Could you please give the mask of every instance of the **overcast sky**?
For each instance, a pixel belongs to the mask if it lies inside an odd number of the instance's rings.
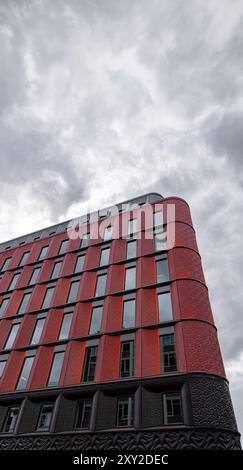
[[[241,268],[243,261],[242,239],[243,135],[243,0],[20,0],[0,0],[0,153],[1,165],[0,242],[110,204],[154,190],[165,196],[177,195],[186,199],[190,204],[205,273],[239,427],[243,432],[243,294]]]

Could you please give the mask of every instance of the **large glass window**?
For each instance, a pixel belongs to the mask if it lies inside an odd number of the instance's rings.
[[[7,270],[7,269],[12,258],[13,257],[7,257],[4,261],[2,266],[1,271],[2,272],[6,270]]]
[[[16,390],[22,390],[26,389],[28,381],[33,363],[34,359],[34,356],[30,356],[25,358],[23,366],[17,383]]]
[[[9,333],[8,337],[4,346],[4,349],[11,349],[13,345],[19,329],[20,325],[20,323],[16,323],[18,324],[13,324]]]
[[[51,370],[48,381],[48,386],[54,386],[58,385],[59,379],[60,379],[61,371],[63,363],[65,352],[63,351],[61,352],[56,352],[53,357],[52,365]]]
[[[112,238],[112,231],[113,227],[111,226],[107,226],[109,227],[105,227],[104,232],[103,238],[105,242],[106,241],[113,239]]]
[[[58,255],[62,254],[66,253],[69,241],[68,238],[67,240],[63,240],[61,243],[58,254],[60,254]]]
[[[67,303],[71,303],[76,302],[77,298],[78,292],[80,281],[80,279],[74,281],[72,281],[70,287],[69,293],[68,296]]]
[[[30,252],[28,251],[24,253],[23,254],[19,263],[19,266],[23,266],[26,262]]]
[[[94,307],[92,310],[90,326],[89,330],[89,334],[95,334],[100,332],[101,327],[102,313],[103,307],[101,306],[97,307]]]
[[[156,267],[157,283],[167,282],[169,279],[168,268],[168,264],[167,257],[166,257],[163,259],[157,260],[156,263]]]
[[[32,292],[29,292],[24,294],[21,302],[17,313],[18,315],[22,314],[26,312],[27,306],[29,302]]]
[[[13,290],[15,288],[20,276],[20,273],[15,273],[17,274],[14,274],[8,288],[8,290]]]
[[[7,361],[8,360],[0,360],[0,378],[2,377]]]
[[[54,407],[54,403],[51,403],[47,404],[43,404],[41,407],[40,415],[39,416],[37,427],[37,431],[49,431],[50,426],[52,418]]]
[[[41,268],[42,267],[36,267],[35,269],[34,267],[29,283],[29,285],[35,284],[39,275]]]
[[[107,274],[100,274],[102,275],[98,275],[97,278],[96,284],[95,295],[97,297],[105,295],[106,284]]]
[[[117,426],[120,427],[124,427],[133,426],[134,414],[134,399],[131,395],[130,397],[123,397],[118,399],[117,406]]]
[[[123,378],[128,377],[132,377],[134,374],[134,342],[133,340],[131,341],[127,341],[121,342],[120,364],[120,377]]]
[[[67,312],[69,313],[65,313],[63,317],[59,335],[58,338],[60,340],[67,339],[69,335],[71,324],[72,322],[73,312]]]
[[[164,424],[179,424],[183,422],[182,415],[182,411],[181,398],[180,393],[174,392],[173,393],[169,393],[163,394],[163,402],[164,420]]]
[[[160,338],[160,347],[161,367],[161,371],[162,373],[166,373],[173,372],[177,370],[176,354],[175,339],[173,332],[172,334],[162,335]]]
[[[15,429],[20,409],[20,406],[13,406],[8,408],[7,414],[3,427],[2,432],[7,433],[13,433]]]
[[[159,322],[164,322],[169,321],[173,319],[171,301],[171,297],[170,292],[163,292],[165,293],[160,293],[157,295],[158,303]]]
[[[136,257],[136,240],[130,240],[132,241],[127,241],[127,244],[126,259],[131,259]]]
[[[154,227],[163,226],[163,211],[156,211],[158,212],[154,212],[153,217],[154,221],[153,219]]]
[[[44,246],[44,248],[43,246],[39,254],[38,260],[43,260],[45,258],[49,247],[48,246]]]
[[[83,234],[80,245],[80,248],[84,248],[88,246],[88,242],[90,238],[90,233],[85,233],[87,234]]]
[[[137,219],[132,219],[128,221],[128,235],[131,235],[137,232]]]
[[[123,302],[123,320],[122,327],[125,328],[131,328],[135,326],[135,301],[134,299],[132,300],[127,300]]]
[[[103,249],[101,250],[100,261],[100,266],[104,266],[109,264],[110,250],[109,246],[108,248]]]
[[[160,230],[155,232],[154,237],[154,245],[155,251],[162,251],[166,248],[165,247],[166,236],[162,229]]]
[[[75,428],[78,429],[88,429],[90,424],[91,411],[92,405],[92,400],[88,399],[83,400],[79,401],[75,423]]]
[[[128,290],[136,288],[136,267],[133,267],[125,269],[125,290]]]
[[[51,279],[55,279],[58,278],[58,277],[60,273],[63,261],[62,260],[60,261],[55,262],[51,276]]]
[[[98,348],[97,346],[93,346],[91,347],[87,347],[85,353],[84,365],[83,369],[82,380],[84,382],[89,382],[94,381],[96,365],[97,353]]]
[[[77,256],[77,258],[75,266],[74,273],[78,273],[82,271],[83,269],[85,257],[85,255],[81,255]]]
[[[7,307],[9,300],[9,296],[8,298],[4,298],[1,303],[0,308],[0,318],[2,317]]]
[[[42,319],[37,319],[34,330],[31,341],[31,343],[29,344],[34,345],[39,344],[42,333],[44,326],[45,322],[45,318],[40,318]]]
[[[51,286],[53,287],[48,287],[46,290],[42,304],[41,308],[43,309],[50,308],[51,303],[53,295],[55,288],[55,286]]]

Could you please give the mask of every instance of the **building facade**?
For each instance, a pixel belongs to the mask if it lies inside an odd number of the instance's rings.
[[[240,449],[240,442],[214,323],[188,203],[180,198],[174,197],[164,199],[156,192],[126,202],[139,204],[136,211],[127,210],[127,237],[113,238],[111,217],[102,237],[92,238],[92,223],[88,224],[87,234],[71,241],[67,235],[68,222],[0,244],[0,449],[117,449],[121,450],[144,449]],[[175,206],[175,245],[167,250],[161,240],[161,233],[167,226],[166,214],[169,203]],[[143,216],[141,220],[141,236],[136,240],[137,218],[145,203],[154,207],[152,236],[147,240]],[[99,223],[106,223],[110,213],[109,208],[99,211]],[[155,207],[158,203],[163,206],[163,220]],[[124,214],[119,203],[119,218]]]

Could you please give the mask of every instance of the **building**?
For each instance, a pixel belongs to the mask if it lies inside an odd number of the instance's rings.
[[[185,201],[176,197],[163,199],[159,194],[151,193],[127,202],[140,204],[163,204],[164,215],[169,204],[175,205],[175,246],[166,252],[159,236],[161,229],[158,212],[154,216],[153,238],[148,239],[142,222],[140,239],[135,239],[136,225],[136,212],[126,211],[128,230],[126,238],[113,239],[110,226],[106,228],[104,238],[93,239],[88,235],[72,240],[67,237],[67,222],[0,244],[0,449],[180,449],[185,448],[240,449],[240,442],[214,323],[189,208]],[[111,212],[106,209],[99,212],[99,223],[104,222]],[[119,204],[119,218],[123,215]]]

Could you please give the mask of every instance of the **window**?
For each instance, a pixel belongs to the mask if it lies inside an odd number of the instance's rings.
[[[84,382],[89,382],[94,381],[96,364],[97,352],[98,347],[97,346],[93,346],[91,347],[87,347],[85,353],[84,365],[83,369],[82,380]]]
[[[128,235],[131,235],[137,232],[137,219],[132,219],[128,221]]]
[[[136,256],[136,240],[130,240],[132,241],[127,241],[127,242],[126,259],[128,259],[135,258]]]
[[[123,320],[122,327],[125,328],[131,328],[135,326],[135,300],[127,300],[123,302]]]
[[[175,392],[173,393],[169,393],[163,394],[163,402],[164,420],[164,424],[178,424],[183,422],[182,416],[182,412],[181,399],[180,393]]]
[[[97,297],[105,295],[106,282],[107,274],[97,275],[96,287],[95,292],[95,297]]]
[[[55,263],[52,271],[51,278],[52,279],[56,279],[59,275],[61,270],[62,262],[64,261],[59,261]]]
[[[2,301],[0,307],[0,318],[1,318],[5,311],[9,301],[9,297],[7,298],[2,299]]]
[[[13,276],[8,288],[8,290],[13,290],[15,287],[19,279],[20,275],[20,273],[15,273]]]
[[[4,346],[4,349],[8,349],[12,348],[13,345],[20,325],[20,323],[16,323],[14,324],[13,324],[9,333],[8,337]]]
[[[1,378],[5,368],[7,361],[8,360],[0,360],[0,378]]]
[[[58,255],[62,254],[66,253],[69,241],[67,238],[65,241],[64,239],[61,243],[58,254],[60,254]]]
[[[160,293],[157,295],[158,301],[158,308],[159,318],[159,322],[163,322],[172,320],[173,319],[172,312],[171,299],[170,292],[163,292],[165,293]]]
[[[40,318],[42,319],[37,319],[34,330],[31,341],[31,343],[29,344],[34,345],[39,344],[40,339],[41,337],[45,322],[45,318]]]
[[[125,290],[128,290],[136,288],[136,267],[133,267],[125,269]]]
[[[100,332],[101,327],[102,313],[103,307],[101,306],[97,307],[93,307],[92,310],[90,326],[89,330],[89,334],[95,334]]]
[[[79,287],[80,279],[71,282],[70,288],[68,296],[67,303],[71,303],[76,302],[77,298],[78,292]]]
[[[155,246],[155,251],[161,251],[165,249],[165,245],[166,237],[164,232],[163,231],[159,231],[154,234]]]
[[[83,269],[84,261],[85,259],[85,255],[80,255],[78,256],[77,257],[77,258],[75,266],[74,273],[78,273],[82,271]]]
[[[51,370],[48,381],[48,386],[54,386],[58,385],[59,379],[60,379],[61,371],[63,363],[65,352],[63,351],[61,352],[57,352],[55,353],[53,358]]]
[[[8,409],[7,414],[2,431],[2,432],[7,433],[13,433],[15,429],[20,409],[20,406],[13,406],[9,408]]]
[[[29,285],[35,284],[39,275],[41,268],[42,267],[36,267],[35,269],[34,267],[29,283]]]
[[[109,227],[105,227],[104,231],[103,240],[106,241],[111,240],[112,238],[112,229],[113,227],[111,226],[107,226]]]
[[[61,326],[58,338],[60,340],[67,339],[69,335],[71,324],[72,322],[73,312],[68,312],[70,313],[65,313],[63,317]]]
[[[83,234],[81,241],[80,248],[84,248],[88,246],[88,242],[90,238],[90,233],[85,233],[87,234]]]
[[[26,262],[30,252],[28,251],[26,252],[24,252],[20,260],[19,265],[19,266],[23,266]]]
[[[167,257],[163,258],[165,259],[160,259],[156,261],[156,269],[157,283],[167,282],[169,279],[168,268],[168,264]]]
[[[134,412],[134,399],[132,396],[128,397],[119,398],[117,404],[117,425],[118,427],[122,427],[133,426]]]
[[[50,426],[54,408],[54,403],[50,403],[48,404],[43,404],[41,407],[41,409],[38,421],[37,427],[37,431],[49,431]]]
[[[52,298],[55,288],[55,286],[51,286],[53,287],[48,287],[46,290],[42,304],[41,308],[43,309],[50,308]]]
[[[161,372],[163,373],[167,373],[176,371],[177,369],[176,357],[175,340],[174,334],[168,334],[166,335],[162,335],[160,338],[160,346],[161,368]]]
[[[25,358],[23,366],[17,383],[16,390],[22,390],[26,389],[32,366],[34,360],[34,356],[30,356]]]
[[[9,264],[12,258],[13,257],[7,257],[4,261],[2,266],[1,271],[3,271],[7,270]]]
[[[110,248],[106,248],[101,250],[100,261],[99,265],[102,266],[108,265],[109,263],[110,252]]]
[[[48,250],[48,246],[46,246],[42,247],[42,248],[39,255],[38,260],[43,260],[46,256]]]
[[[24,294],[17,313],[19,315],[25,313],[28,303],[30,299],[31,295],[32,292],[29,292]]]
[[[125,341],[121,343],[120,366],[120,377],[123,378],[128,377],[132,377],[134,373],[134,341]]]
[[[89,398],[85,400],[81,400],[78,404],[77,415],[76,414],[75,427],[77,429],[88,429],[90,424],[92,402]]]
[[[156,211],[158,212],[154,212],[153,217],[153,221],[154,227],[163,226],[163,211]]]

